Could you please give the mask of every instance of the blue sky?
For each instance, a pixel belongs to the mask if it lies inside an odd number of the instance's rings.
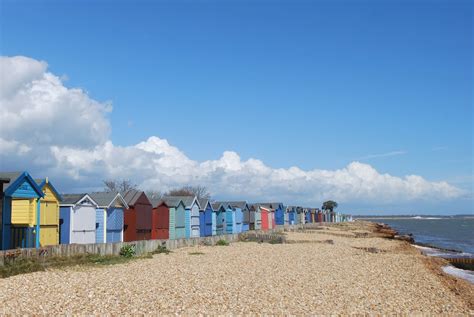
[[[417,174],[430,181],[443,181],[472,193],[473,175],[473,4],[469,1],[386,1],[67,1],[1,1],[1,56],[21,55],[48,62],[49,71],[63,78],[66,87],[82,87],[94,100],[112,102],[113,110],[108,116],[112,128],[110,138],[115,145],[126,146],[138,143],[153,135],[166,139],[193,160],[202,161],[219,158],[226,149],[239,153],[241,159],[258,158],[273,168],[299,167],[304,170],[321,169],[336,170],[356,160],[369,164],[379,172],[399,176]],[[472,198],[458,205],[461,211],[472,211]]]

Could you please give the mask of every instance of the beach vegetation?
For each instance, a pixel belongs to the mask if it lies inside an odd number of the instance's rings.
[[[229,246],[229,242],[223,239],[221,239],[217,241],[216,244],[218,246]]]
[[[338,206],[338,203],[334,201],[330,200],[326,201],[325,201],[322,206],[322,210],[333,212]]]

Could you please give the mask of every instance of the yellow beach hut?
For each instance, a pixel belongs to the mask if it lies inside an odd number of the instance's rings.
[[[59,204],[62,198],[48,178],[43,179],[34,179],[43,192],[44,193],[44,197],[40,199],[40,245],[43,246],[59,244]]]

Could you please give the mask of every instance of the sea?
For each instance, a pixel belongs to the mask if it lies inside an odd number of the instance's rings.
[[[396,230],[401,234],[412,234],[416,244],[421,251],[429,256],[474,258],[474,216],[405,216],[401,217],[397,216],[388,217],[357,217],[358,219],[371,221],[380,223],[384,223]],[[474,284],[474,272],[449,266],[443,269],[448,273],[468,280]]]

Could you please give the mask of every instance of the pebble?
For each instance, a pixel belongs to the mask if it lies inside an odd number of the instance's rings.
[[[445,286],[438,277],[423,265],[419,255],[404,250],[400,245],[404,242],[383,239],[376,237],[358,238],[347,228],[341,229],[330,227],[323,231],[313,232],[288,232],[286,238],[296,243],[288,244],[274,244],[247,242],[234,243],[227,247],[201,246],[176,250],[169,254],[159,254],[150,259],[143,259],[123,264],[101,267],[65,268],[16,276],[0,280],[0,313],[8,315],[55,315],[59,314],[102,315],[144,314],[189,315],[320,315],[373,314],[377,315],[396,314],[408,315],[417,314],[443,314],[466,315],[472,314],[467,305]],[[365,252],[367,248],[383,249],[383,253]],[[204,254],[197,256],[188,255],[198,250]],[[317,243],[333,239],[334,244]],[[354,228],[353,232],[364,232],[363,228]],[[298,241],[313,241],[316,243],[298,243]]]

